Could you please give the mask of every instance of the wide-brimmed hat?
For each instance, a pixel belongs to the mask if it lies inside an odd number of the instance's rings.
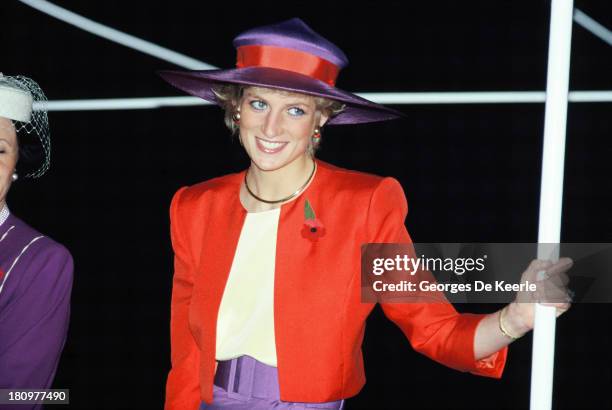
[[[160,76],[174,86],[190,94],[218,104],[216,97],[212,91],[213,87],[226,83],[274,88],[337,100],[346,105],[346,109],[329,120],[327,124],[353,124],[389,120],[404,116],[400,112],[360,97],[354,94],[335,87],[338,72],[348,64],[347,56],[336,46],[315,32],[298,17],[276,24],[254,28],[238,35],[232,43],[237,50],[237,68],[221,70],[164,70],[159,72]]]

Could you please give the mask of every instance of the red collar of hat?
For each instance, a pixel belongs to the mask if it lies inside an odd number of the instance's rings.
[[[339,71],[339,67],[324,59],[309,53],[297,50],[273,46],[257,45],[242,46],[237,48],[237,61],[236,66],[240,68],[257,66],[274,68],[296,72],[324,82],[334,87]]]

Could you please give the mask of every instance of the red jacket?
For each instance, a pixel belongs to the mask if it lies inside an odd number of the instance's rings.
[[[411,242],[404,223],[408,208],[402,188],[396,180],[343,169],[318,161],[318,168],[314,181],[298,198],[282,206],[278,230],[274,299],[275,338],[281,401],[321,402],[338,400],[356,395],[366,382],[361,349],[366,319],[375,304],[360,303],[360,248],[362,243]],[[171,206],[171,233],[175,259],[171,314],[171,370],[168,376],[165,409],[197,409],[201,401],[212,403],[215,362],[217,315],[246,212],[239,200],[239,190],[245,171],[182,188],[175,194]],[[473,348],[475,328],[484,315],[460,314],[449,304],[390,303],[382,305],[384,313],[401,328],[414,349],[449,367],[485,376],[500,377],[505,363],[507,347],[486,359],[475,361]],[[325,228],[325,234],[316,241],[303,237],[304,206],[307,199]]]

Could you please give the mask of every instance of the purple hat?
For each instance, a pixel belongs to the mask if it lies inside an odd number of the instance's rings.
[[[315,32],[298,17],[280,23],[251,29],[237,36],[233,42],[237,52],[237,68],[224,70],[166,70],[158,72],[161,77],[174,86],[190,94],[218,104],[212,89],[215,85],[229,83],[274,88],[333,99],[346,104],[345,110],[329,120],[327,124],[353,124],[389,120],[404,116],[400,112],[362,98],[356,95],[335,87],[335,81],[340,70],[348,64],[347,56],[336,46]]]

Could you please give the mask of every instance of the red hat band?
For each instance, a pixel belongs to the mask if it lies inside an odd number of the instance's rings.
[[[236,67],[241,68],[257,66],[273,68],[291,71],[308,76],[334,86],[339,72],[339,67],[326,60],[312,54],[292,49],[273,46],[257,45],[245,45],[237,48],[237,58]]]

